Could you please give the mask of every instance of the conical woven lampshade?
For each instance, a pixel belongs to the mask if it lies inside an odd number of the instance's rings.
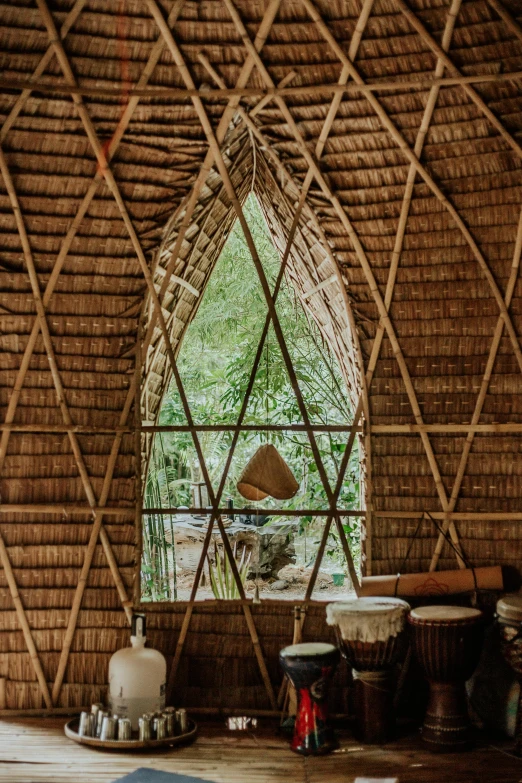
[[[260,447],[245,467],[237,484],[237,488],[241,495],[249,500],[256,501],[262,500],[269,495],[278,499],[289,499],[295,495],[299,486],[290,469],[275,447],[269,443]]]

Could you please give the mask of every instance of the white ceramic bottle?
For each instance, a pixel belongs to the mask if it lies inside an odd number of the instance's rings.
[[[138,720],[143,713],[159,711],[165,709],[166,673],[166,662],[164,657],[159,651],[145,647],[146,637],[146,621],[144,615],[134,613],[132,621],[131,647],[121,649],[112,655],[109,665],[109,708],[113,714],[131,719],[133,730],[138,729]]]

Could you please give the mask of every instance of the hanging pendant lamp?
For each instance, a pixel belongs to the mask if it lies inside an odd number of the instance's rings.
[[[289,467],[277,450],[272,444],[264,444],[259,448],[245,467],[237,484],[237,488],[241,495],[250,501],[258,501],[270,496],[281,500],[288,499],[294,496],[298,490],[299,486]]]

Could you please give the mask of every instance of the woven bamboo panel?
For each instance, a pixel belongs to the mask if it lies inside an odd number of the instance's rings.
[[[224,1],[167,0],[160,5],[197,89],[239,202],[255,191],[278,249],[283,254],[303,187],[307,191],[289,257],[287,277],[337,356],[355,410],[360,406],[362,475],[368,508],[364,569],[376,573],[429,569],[437,538],[436,529],[424,522],[403,566],[418,520],[382,515],[447,511],[511,515],[504,520],[460,520],[454,532],[473,563],[521,565],[522,436],[520,432],[372,432],[371,426],[522,425],[521,383],[522,279],[519,274],[522,179],[522,90],[516,73],[522,71],[521,7],[513,0],[470,2],[443,0],[292,0],[234,1],[240,27]],[[15,4],[0,1],[0,424],[5,425],[0,436],[0,535],[5,547],[0,574],[0,675],[5,676],[8,708],[41,707],[47,685],[57,705],[77,706],[102,697],[109,655],[127,641],[127,616],[135,584],[137,471],[145,471],[150,438],[143,438],[141,456],[133,431],[118,435],[115,428],[156,420],[176,356],[236,216],[195,103],[184,93],[186,83],[146,2],[126,0],[124,12],[110,12],[102,1],[51,0]],[[242,608],[211,605],[196,608],[179,666],[178,698],[187,704],[267,707],[267,695]],[[293,637],[292,607],[252,608],[270,679],[278,686],[277,649]],[[172,659],[186,609],[158,608],[149,613],[150,639]],[[330,638],[320,609],[313,609],[304,630],[308,638]],[[247,96],[211,95],[217,85],[200,54],[228,87],[246,87]],[[289,90],[254,110],[263,90],[289,77]],[[94,542],[92,505],[129,509],[104,518]],[[260,49],[257,65],[250,61],[240,22]],[[455,557],[445,543],[438,567],[454,567]],[[166,89],[162,96],[132,93],[137,84],[142,91]],[[65,421],[93,432],[65,432]],[[31,637],[41,670],[29,661]],[[370,81],[382,84],[370,93],[359,87]],[[330,87],[348,79],[343,96]],[[143,367],[135,367],[139,334]],[[137,378],[141,386],[141,410],[136,402]]]

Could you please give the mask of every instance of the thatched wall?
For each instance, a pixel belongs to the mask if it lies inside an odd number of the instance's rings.
[[[520,563],[521,435],[520,385],[521,355],[520,210],[522,187],[521,5],[515,0],[394,0],[294,1],[162,0],[156,8],[167,17],[222,149],[224,164],[242,202],[252,182],[279,247],[283,250],[304,181],[309,188],[298,226],[288,274],[337,355],[365,430],[367,501],[366,569],[383,573],[399,568],[421,511],[451,512],[465,550],[474,563]],[[126,620],[120,606],[132,601],[139,441],[132,430],[140,420],[154,421],[170,370],[145,279],[151,273],[173,349],[177,350],[234,219],[231,202],[212,158],[196,106],[179,92],[188,86],[153,16],[155,3],[130,0],[113,5],[97,0],[0,3],[0,172],[0,403],[3,427],[0,443],[0,558],[0,676],[6,676],[9,707],[39,704],[45,679],[56,704],[86,702],[104,682],[107,655],[124,641]],[[286,93],[252,113],[250,131],[236,110],[239,97],[208,97],[217,84],[199,54],[203,53],[227,86],[264,87],[288,78]],[[428,569],[438,536],[425,524],[403,569]],[[230,622],[200,620],[207,652]],[[274,633],[260,616],[260,636],[276,678]],[[156,641],[166,650],[172,645],[180,615],[160,615],[172,628]],[[335,108],[335,90],[314,88],[348,78],[351,83]],[[34,643],[42,668],[40,686],[25,650]],[[241,19],[261,54],[257,65],[240,32]],[[223,699],[221,675],[192,687],[214,688],[215,701]],[[129,94],[129,87],[170,89],[160,96]],[[241,658],[231,639],[216,658]],[[240,106],[250,112],[262,94],[243,96]],[[446,545],[438,564],[452,567],[456,560]],[[143,382],[140,416],[135,416],[137,379]],[[372,94],[360,89],[361,81],[382,83]],[[279,610],[291,634],[291,608]],[[49,45],[60,29],[64,48]]]

